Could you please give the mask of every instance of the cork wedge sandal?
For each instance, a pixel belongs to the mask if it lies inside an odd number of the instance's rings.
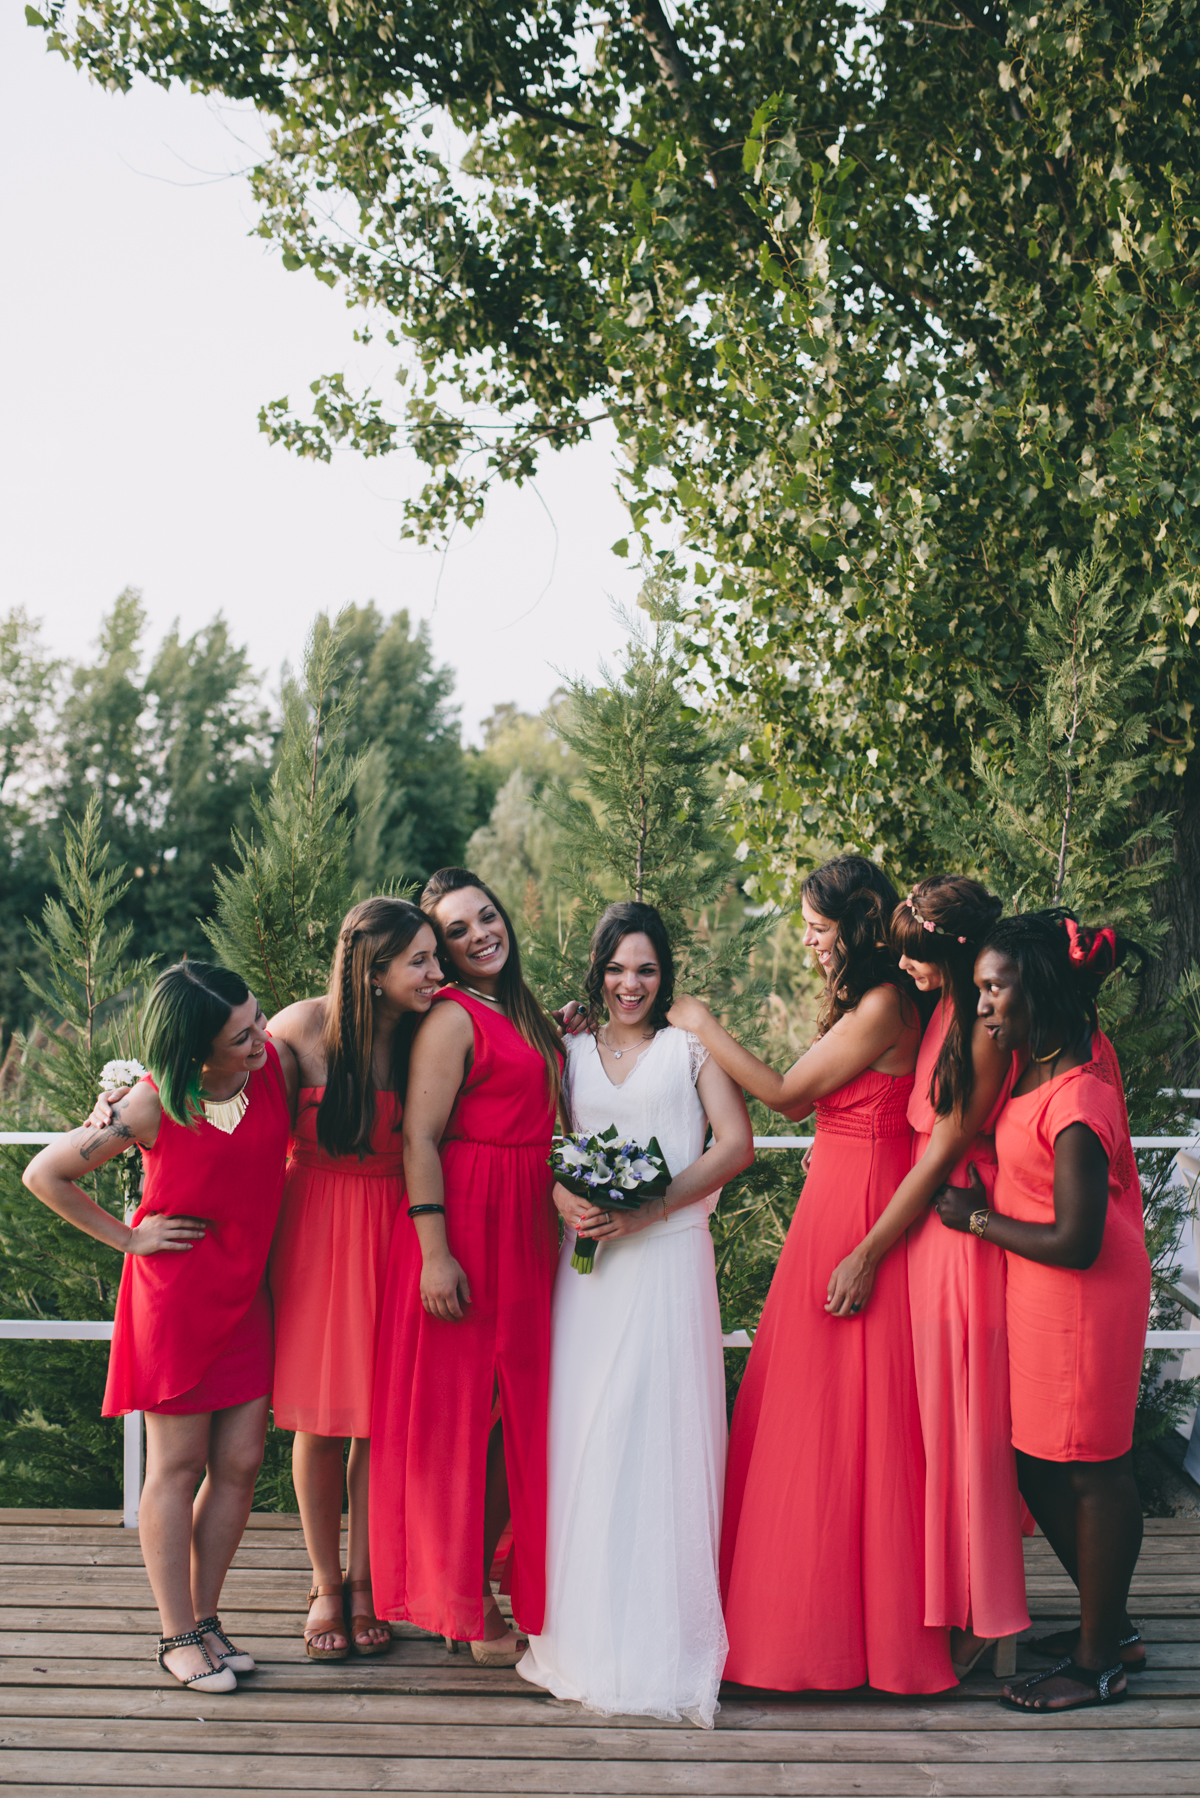
[[[319,1661],[342,1661],[349,1657],[351,1640],[343,1617],[313,1623],[306,1622],[303,1634],[307,1657]],[[331,1596],[344,1597],[344,1582],[312,1587],[307,1596],[309,1606],[318,1597]],[[340,1636],[345,1638],[341,1646],[330,1649],[316,1647],[316,1639],[324,1636]]]
[[[384,1642],[361,1644],[357,1638],[359,1633],[374,1628],[387,1628],[387,1624],[375,1616],[373,1607],[367,1611],[355,1611],[352,1598],[350,1605],[349,1638],[353,1650],[357,1655],[367,1658],[388,1652],[392,1645],[390,1630]],[[345,1589],[349,1593],[371,1590],[371,1578],[346,1581]]]

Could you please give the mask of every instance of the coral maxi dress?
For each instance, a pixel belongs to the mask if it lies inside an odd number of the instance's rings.
[[[188,1128],[163,1115],[153,1148],[142,1150],[146,1181],[134,1224],[150,1213],[201,1217],[209,1224],[204,1238],[188,1251],[126,1256],[118,1296],[103,1413],[107,1416],[138,1410],[185,1416],[223,1409],[265,1396],[271,1389],[273,1352],[271,1303],[264,1273],[279,1209],[290,1117],[277,1050],[268,1042],[266,1065],[248,1076],[246,1110],[232,1133],[224,1133],[202,1117]]]
[[[914,1079],[867,1070],[816,1105],[817,1132],[811,1165],[765,1305],[734,1412],[729,1452],[721,1565],[730,1648],[725,1678],[769,1690],[844,1689],[866,1684],[895,1693],[941,1691],[956,1685],[948,1650],[948,1631],[924,1625],[923,1454],[914,1371],[905,1260],[900,1254],[884,1258],[867,1308],[857,1317],[836,1320],[824,1311],[830,1274],[873,1225],[910,1167],[911,1131],[905,1114]]]
[[[1022,1517],[1011,1431],[1004,1253],[993,1246],[944,1227],[932,1206],[908,1231],[906,1254],[917,1386],[926,1462],[925,1510],[925,1623],[965,1628],[985,1637],[1004,1637],[1029,1627],[1022,1542]],[[937,1117],[929,1089],[952,1011],[944,999],[929,1022],[920,1049],[907,1118],[913,1127],[913,1164],[926,1151]],[[1012,1089],[1011,1069],[981,1134],[949,1176],[949,1184],[966,1187],[974,1163],[990,1199],[998,1173],[992,1132]]]
[[[395,1092],[377,1091],[369,1154],[330,1156],[318,1144],[315,1120],[325,1088],[301,1088],[297,1124],[289,1148],[282,1209],[270,1260],[270,1281],[275,1313],[276,1351],[273,1409],[276,1426],[331,1437],[365,1438],[370,1436],[378,1313],[403,1186],[401,1099]]]
[[[461,1003],[474,1025],[474,1059],[441,1148],[449,1248],[466,1273],[472,1300],[460,1322],[430,1317],[420,1302],[421,1251],[415,1227],[403,1217],[393,1239],[381,1316],[373,1411],[370,1525],[373,1590],[377,1614],[462,1640],[480,1639],[483,1631],[483,1537],[487,1447],[495,1399],[498,1395],[514,1535],[509,1567],[513,1610],[519,1627],[531,1635],[542,1630],[546,1590],[547,1432],[552,1296],[558,1253],[558,1232],[548,1164],[554,1121],[544,1061],[504,1016],[457,988],[440,991],[433,1003]]]

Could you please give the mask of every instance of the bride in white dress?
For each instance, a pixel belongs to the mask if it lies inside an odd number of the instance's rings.
[[[709,1219],[723,1185],[753,1159],[751,1127],[741,1092],[692,1035],[664,1024],[674,982],[669,941],[657,910],[636,902],[610,906],[594,932],[587,988],[592,1028],[567,1039],[564,1088],[574,1129],[591,1134],[614,1124],[622,1137],[645,1145],[656,1136],[673,1179],[667,1193],[631,1213],[607,1212],[555,1185],[555,1201],[568,1225],[555,1286],[550,1400],[547,1601],[544,1632],[532,1638],[517,1671],[529,1681],[603,1714],[647,1715],[712,1727],[726,1647],[717,1565],[727,1436],[721,1329]],[[594,1270],[583,1276],[570,1266],[576,1230],[598,1241]]]

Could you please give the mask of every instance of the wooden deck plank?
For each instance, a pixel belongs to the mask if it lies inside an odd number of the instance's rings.
[[[784,1764],[720,1762],[667,1765],[612,1762],[448,1759],[435,1761],[398,1757],[246,1755],[11,1750],[4,1769],[9,1780],[40,1784],[113,1785],[135,1790],[151,1786],[313,1791],[377,1791],[431,1794],[514,1794],[518,1798],[572,1798],[579,1793],[601,1798],[673,1798],[674,1793],[703,1798],[797,1798],[871,1794],[873,1798],[906,1798],[916,1794],[950,1798],[1127,1798],[1144,1793],[1160,1798],[1200,1794],[1200,1769],[1187,1762],[1051,1764],[848,1763]]]
[[[446,1761],[548,1761],[655,1762],[751,1764],[896,1763],[978,1764],[984,1752],[989,1765],[1027,1763],[1031,1757],[1029,1726],[1022,1732],[942,1731],[933,1740],[920,1729],[707,1731],[702,1729],[650,1730],[626,1726],[601,1729],[569,1725],[553,1731],[532,1726],[491,1728],[359,1721],[335,1733],[322,1724],[293,1719],[280,1723],[242,1721],[223,1711],[220,1716],[185,1719],[61,1719],[11,1716],[0,1721],[0,1750],[85,1753],[235,1754],[244,1760],[323,1755]],[[1122,1757],[1161,1762],[1200,1761],[1200,1728],[1160,1726],[1131,1731],[1057,1731],[1048,1719],[1036,1723],[1036,1759],[1045,1764],[1110,1761]]]
[[[326,1723],[350,1727],[362,1722],[562,1730],[586,1726],[595,1731],[637,1728],[677,1735],[691,1726],[641,1718],[585,1716],[576,1706],[527,1689],[518,1696],[456,1694],[452,1697],[378,1693],[369,1695],[338,1691],[268,1691],[247,1680],[219,1714],[243,1721]],[[766,1703],[724,1699],[716,1723],[716,1733],[772,1730],[942,1731],[1028,1734],[1029,1719],[978,1694],[967,1707],[959,1698],[943,1703],[830,1696],[821,1698],[799,1696]],[[174,1686],[135,1692],[110,1688],[70,1691],[43,1689],[36,1696],[38,1717],[169,1718],[195,1721],[198,1696]],[[1164,1727],[1200,1730],[1200,1699],[1139,1700],[1118,1706],[1067,1713],[1054,1719],[1054,1729],[1071,1733],[1104,1729],[1124,1735]],[[0,1716],[26,1718],[33,1700],[25,1689],[0,1691]]]
[[[228,1696],[188,1693],[154,1665],[150,1651],[158,1626],[136,1539],[113,1513],[0,1511],[0,1779],[4,1798],[115,1798],[202,1790],[216,1798],[257,1789],[275,1798],[370,1789],[471,1797],[594,1798],[775,1798],[775,1794],[904,1798],[917,1791],[952,1798],[1163,1798],[1200,1793],[1200,1520],[1152,1520],[1132,1599],[1151,1653],[1150,1671],[1131,1680],[1130,1704],[1034,1719],[996,1705],[997,1682],[983,1669],[954,1691],[927,1699],[864,1692],[768,1694],[727,1687],[713,1733],[643,1719],[597,1718],[525,1684],[514,1673],[478,1668],[467,1654],[447,1655],[439,1639],[408,1628],[386,1658],[322,1664],[306,1661],[300,1638],[309,1568],[297,1517],[254,1517],[229,1577],[222,1614],[234,1638],[260,1658],[261,1670]],[[1077,1616],[1077,1597],[1042,1539],[1026,1543],[1027,1580],[1035,1634],[1067,1625]],[[1021,1648],[1022,1666],[1045,1666]]]

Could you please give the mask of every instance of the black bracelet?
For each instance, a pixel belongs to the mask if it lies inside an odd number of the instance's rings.
[[[422,1204],[408,1207],[407,1215],[411,1218],[425,1214],[440,1213],[444,1215],[446,1209],[443,1204]]]

